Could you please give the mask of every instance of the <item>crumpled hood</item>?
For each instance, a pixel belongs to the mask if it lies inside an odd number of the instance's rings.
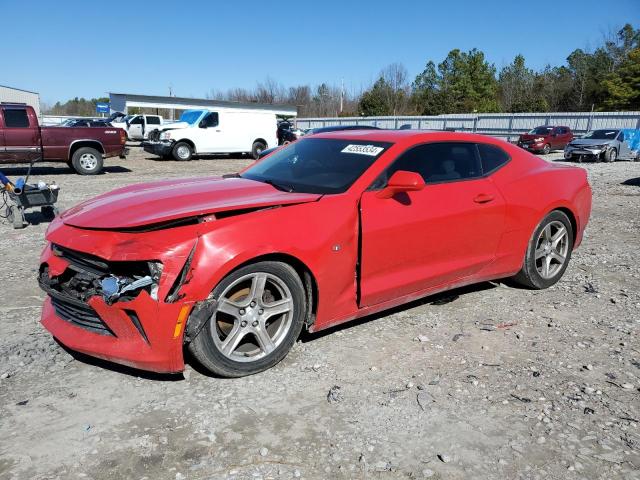
[[[185,122],[174,122],[172,123],[168,123],[161,126],[158,130],[163,131],[176,129],[180,129],[187,128],[191,126],[189,123]]]
[[[571,145],[589,146],[592,145],[604,145],[614,141],[615,140],[607,139],[582,139],[578,138],[580,139],[575,139],[570,142]]]
[[[319,199],[322,195],[316,194],[283,192],[267,184],[242,178],[209,177],[198,179],[177,179],[134,185],[118,189],[86,201],[64,212],[60,218],[67,225],[83,228],[96,229],[128,229],[190,217],[226,211],[311,202]]]

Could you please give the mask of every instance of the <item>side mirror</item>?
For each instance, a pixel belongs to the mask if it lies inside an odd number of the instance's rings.
[[[378,192],[377,197],[380,198],[391,198],[395,195],[402,192],[417,191],[422,190],[425,186],[424,180],[420,174],[413,172],[399,170],[394,173],[388,181],[386,187]]]

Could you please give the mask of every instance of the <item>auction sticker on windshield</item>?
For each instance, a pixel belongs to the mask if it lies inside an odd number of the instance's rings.
[[[381,153],[384,149],[383,147],[379,147],[374,145],[366,145],[350,144],[341,150],[341,153],[350,153],[366,155],[371,156],[376,156]]]

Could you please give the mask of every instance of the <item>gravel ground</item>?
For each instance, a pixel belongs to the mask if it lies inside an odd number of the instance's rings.
[[[85,358],[74,358],[51,339],[38,322],[43,296],[35,280],[46,224],[37,213],[29,216],[33,224],[21,231],[0,224],[0,316],[0,479],[145,479],[392,478],[587,479],[640,478],[640,253],[640,163],[621,162],[613,164],[585,164],[594,190],[594,209],[583,245],[577,250],[561,283],[546,291],[529,291],[491,282],[430,298],[337,329],[303,337],[283,362],[269,371],[250,377],[231,380],[208,377],[190,363],[184,375],[165,376],[146,374]],[[189,162],[155,161],[135,147],[127,160],[108,159],[106,174],[90,178],[74,175],[64,166],[36,168],[34,179],[54,180],[62,187],[60,204],[63,209],[94,195],[138,181],[235,172],[250,160],[221,158]],[[7,176],[25,175],[22,167],[2,167]]]

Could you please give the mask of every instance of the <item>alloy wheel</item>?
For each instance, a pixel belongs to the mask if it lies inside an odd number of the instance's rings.
[[[553,221],[546,225],[540,234],[536,242],[535,259],[536,268],[539,275],[543,278],[547,280],[552,278],[560,272],[567,260],[569,245],[569,239],[567,229],[563,223],[559,221]]]
[[[97,159],[94,154],[89,153],[85,153],[80,156],[79,162],[83,169],[87,170],[91,170],[95,169],[98,163]]]
[[[217,348],[226,357],[237,362],[250,362],[258,360],[272,353],[284,340],[292,325],[294,316],[293,300],[291,292],[283,280],[272,274],[264,272],[256,272],[241,277],[228,286],[219,297],[217,311],[209,324],[212,337]]]
[[[179,158],[183,159],[187,159],[189,156],[189,148],[186,146],[182,145],[177,148],[177,154]]]

